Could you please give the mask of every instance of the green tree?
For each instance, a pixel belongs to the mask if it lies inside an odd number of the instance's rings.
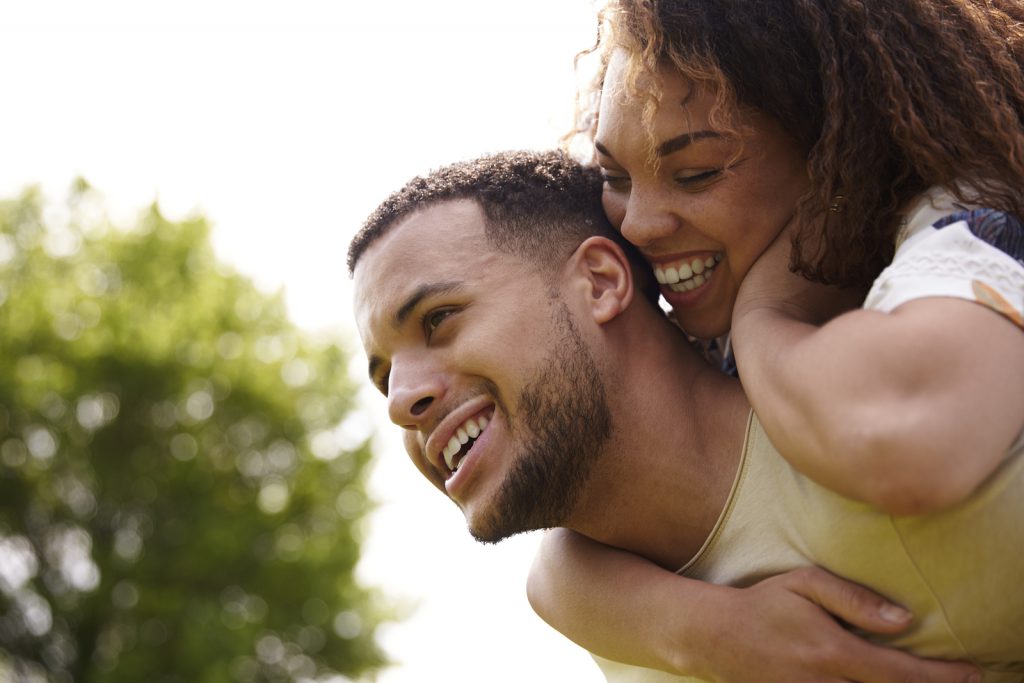
[[[296,328],[287,319],[280,296],[268,296],[215,260],[204,219],[171,222],[153,205],[129,231],[110,227],[98,194],[80,181],[64,203],[48,206],[35,190],[0,204],[0,680],[72,682],[180,681],[189,683],[344,680],[371,676],[384,662],[373,636],[377,625],[388,616],[380,596],[354,579],[362,520],[369,507],[364,487],[370,453],[365,440],[351,444],[354,388],[347,376],[345,351]]]

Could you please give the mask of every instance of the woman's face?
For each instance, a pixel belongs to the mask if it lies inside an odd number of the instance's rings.
[[[644,100],[627,96],[624,83],[628,55],[621,49],[612,56],[604,82],[595,142],[598,163],[604,171],[603,205],[612,223],[641,251],[654,268],[664,296],[684,330],[697,338],[710,339],[728,332],[739,285],[751,266],[793,216],[798,199],[808,187],[805,155],[775,122],[764,116],[735,111],[729,113],[733,127],[744,132],[742,138],[716,131],[708,121],[715,94],[696,88],[673,68],[662,69],[663,95],[653,128],[658,167],[648,163],[650,142],[641,117]]]

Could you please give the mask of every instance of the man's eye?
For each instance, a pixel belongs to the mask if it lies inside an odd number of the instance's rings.
[[[428,338],[439,327],[442,322],[454,312],[455,309],[447,308],[433,310],[427,313],[423,319],[423,328]]]

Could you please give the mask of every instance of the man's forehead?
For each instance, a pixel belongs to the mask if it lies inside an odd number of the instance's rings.
[[[405,301],[416,292],[440,283],[449,283],[472,270],[472,264],[490,249],[485,249],[484,215],[482,210],[473,200],[452,200],[428,206],[413,213],[399,221],[367,248],[354,270],[356,322],[363,331],[382,322],[381,317],[391,318],[398,314]]]
[[[474,200],[460,199],[436,203],[417,210],[400,219],[370,245],[355,268],[356,279],[363,273],[373,273],[381,267],[387,267],[391,261],[408,259],[410,268],[415,265],[428,266],[441,261],[457,258],[455,248],[461,245],[474,244],[478,248],[485,235],[485,217],[481,208]],[[433,260],[427,262],[425,258],[409,258],[417,254],[429,255]]]

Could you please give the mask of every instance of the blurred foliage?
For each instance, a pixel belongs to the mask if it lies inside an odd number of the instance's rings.
[[[0,680],[69,682],[174,681],[193,683],[345,680],[371,677],[384,659],[374,640],[375,628],[388,615],[377,593],[358,584],[352,572],[359,556],[361,523],[369,505],[363,489],[370,455],[363,430],[353,429],[353,387],[346,373],[347,357],[339,347],[296,329],[287,319],[280,297],[265,294],[215,260],[205,220],[168,221],[154,204],[129,231],[111,227],[100,196],[80,180],[64,203],[46,203],[34,189],[0,204]]]

